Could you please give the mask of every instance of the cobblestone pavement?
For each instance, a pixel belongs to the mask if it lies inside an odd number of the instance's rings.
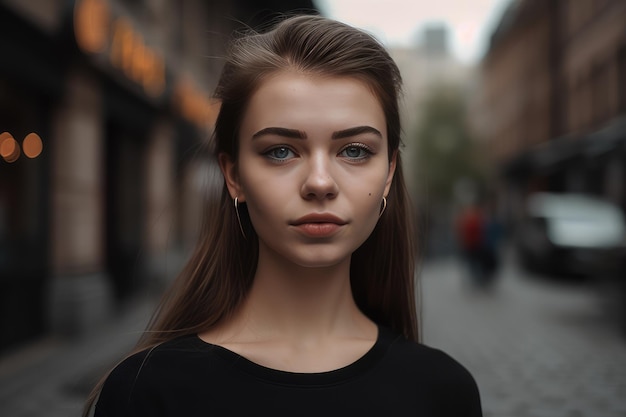
[[[498,275],[497,285],[489,292],[481,291],[468,285],[462,264],[453,258],[423,264],[421,286],[423,337],[424,343],[440,348],[455,357],[474,374],[480,389],[485,417],[626,417],[626,339],[608,319],[600,294],[589,284],[550,280],[540,277],[532,277],[518,269],[513,259],[509,258]]]
[[[153,308],[153,301],[142,301],[100,329],[77,340],[65,341],[50,339],[37,342],[3,358],[0,362],[0,417],[80,417],[86,397],[93,386],[100,378],[120,357],[131,349],[148,321]]]

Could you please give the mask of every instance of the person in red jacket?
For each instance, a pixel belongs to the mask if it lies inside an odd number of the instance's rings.
[[[470,277],[475,284],[479,284],[483,277],[482,256],[484,225],[484,216],[478,205],[474,204],[470,204],[462,210],[457,219],[457,235],[461,253],[469,272]]]

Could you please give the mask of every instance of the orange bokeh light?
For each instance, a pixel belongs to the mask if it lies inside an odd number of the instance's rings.
[[[0,133],[0,148],[5,139],[12,138],[12,135],[8,132],[5,131],[5,132]]]
[[[22,144],[22,148],[25,155],[29,158],[35,158],[40,155],[43,149],[43,144],[40,136],[35,133],[29,133],[25,138]]]
[[[12,135],[7,132],[3,132],[0,136],[0,156],[6,160],[4,161],[11,163],[16,161],[19,157],[21,153],[19,145]]]

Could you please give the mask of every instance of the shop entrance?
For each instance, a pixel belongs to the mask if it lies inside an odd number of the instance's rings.
[[[112,282],[117,301],[124,301],[136,290],[142,278],[143,266],[141,251],[144,222],[144,191],[142,185],[144,181],[145,141],[140,137],[141,133],[131,131],[126,127],[114,121],[108,121],[105,134],[106,171],[106,256],[107,270]]]

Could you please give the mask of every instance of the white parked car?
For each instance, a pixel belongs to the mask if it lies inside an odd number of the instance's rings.
[[[527,200],[524,217],[516,229],[516,241],[521,259],[525,265],[533,269],[547,272],[570,273],[587,275],[624,273],[626,253],[626,223],[624,215],[620,208],[609,202],[589,195],[568,193],[563,194],[551,193],[534,193]]]

